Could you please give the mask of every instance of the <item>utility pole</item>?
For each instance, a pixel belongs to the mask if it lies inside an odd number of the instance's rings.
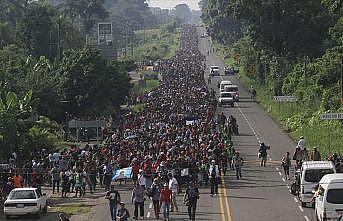
[[[341,63],[340,67],[341,77],[341,83],[340,81],[341,87],[341,103],[343,106],[343,53],[341,56]]]
[[[124,48],[125,56],[126,58],[127,54],[127,39],[128,41],[127,36],[128,32],[127,34],[128,30],[127,32],[128,26],[127,28],[127,24],[126,22],[125,31],[125,50]]]
[[[134,53],[134,30],[132,27],[131,32],[131,57],[133,57]]]
[[[61,17],[60,15],[58,19],[57,30],[58,28],[57,33],[57,39],[58,37],[57,42],[57,57],[59,61],[60,59],[61,50],[60,37],[60,29],[61,23],[60,25],[61,21]]]

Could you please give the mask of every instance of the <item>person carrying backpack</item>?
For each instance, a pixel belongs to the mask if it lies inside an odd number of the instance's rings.
[[[285,156],[282,158],[281,163],[282,167],[283,167],[286,179],[288,180],[290,179],[289,174],[289,172],[291,165],[290,153],[288,152],[286,152]]]
[[[156,220],[157,219],[159,219],[160,207],[160,192],[161,188],[159,182],[157,178],[156,177],[153,181],[153,184],[151,186],[149,191],[148,192],[151,199],[153,203],[154,211]]]
[[[235,169],[236,173],[237,180],[238,180],[242,177],[241,173],[241,169],[243,165],[243,159],[244,158],[240,157],[239,152],[236,152],[234,157],[233,158],[233,165]]]
[[[262,167],[262,166],[266,167],[267,156],[268,156],[267,150],[271,149],[270,148],[270,146],[267,146],[263,143],[260,144],[259,153],[259,158],[261,158],[261,162],[260,166]]]
[[[212,160],[211,163],[211,165],[209,169],[209,174],[211,186],[211,198],[214,195],[218,194],[218,183],[220,175],[219,172],[219,166],[217,165],[215,160]]]
[[[112,221],[116,221],[117,205],[120,201],[120,195],[118,191],[116,189],[115,191],[114,185],[111,185],[110,189],[111,190],[106,193],[105,199],[108,199],[109,201],[109,205],[111,217]]]
[[[199,191],[197,185],[196,187],[196,182],[194,179],[190,184],[188,188],[186,190],[184,197],[184,205],[185,203],[188,208],[188,211],[189,219],[193,221],[195,221],[195,216],[197,204],[197,200],[199,199]]]

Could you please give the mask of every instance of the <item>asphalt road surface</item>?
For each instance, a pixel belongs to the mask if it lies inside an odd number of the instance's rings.
[[[229,204],[225,212],[225,220],[242,221],[262,221],[266,220],[281,221],[302,221],[315,220],[314,210],[310,208],[302,208],[296,197],[290,194],[289,190],[292,180],[284,180],[283,171],[280,165],[280,161],[283,155],[288,151],[292,154],[294,152],[295,144],[288,136],[267,114],[259,105],[250,99],[250,93],[239,82],[236,76],[224,76],[224,64],[222,60],[213,53],[207,54],[211,48],[209,39],[205,38],[201,38],[200,43],[200,51],[207,56],[206,58],[207,76],[211,65],[219,65],[221,72],[221,76],[213,78],[210,87],[215,88],[218,94],[217,83],[223,80],[230,80],[239,87],[240,97],[240,101],[236,103],[234,108],[222,107],[218,107],[218,113],[222,112],[227,116],[232,115],[237,119],[240,135],[233,137],[234,146],[241,154],[247,162],[243,167],[242,172],[243,178],[237,181],[232,171],[228,177],[225,177],[226,188]],[[259,141],[271,146],[266,167],[260,167],[257,156],[259,145]],[[199,33],[203,33],[204,29],[199,28]]]
[[[224,107],[218,108],[218,113],[224,112],[227,116],[232,115],[236,118],[239,126],[240,136],[233,136],[234,146],[241,154],[246,162],[242,170],[242,180],[236,180],[234,172],[230,171],[228,175],[222,178],[226,181],[220,187],[219,196],[211,198],[209,195],[209,187],[200,188],[201,193],[197,211],[197,220],[232,221],[263,221],[267,220],[276,221],[304,221],[315,220],[313,208],[302,208],[296,198],[290,194],[289,190],[292,180],[289,181],[284,179],[282,168],[280,166],[280,160],[283,154],[288,151],[292,153],[295,147],[295,143],[279,127],[258,104],[252,101],[249,93],[239,82],[236,76],[223,76],[224,62],[212,52],[208,56],[207,53],[211,48],[210,41],[206,38],[200,38],[200,51],[206,56],[206,71],[205,78],[207,79],[210,65],[218,65],[221,70],[221,76],[215,77],[209,87],[214,88],[218,94],[217,82],[223,80],[230,80],[239,87],[240,97],[240,102],[236,103],[234,108]],[[257,156],[259,146],[259,142],[263,142],[271,146],[266,167],[260,167]],[[104,199],[101,204],[97,205],[95,221],[106,221],[110,220],[107,203]],[[182,195],[178,196],[179,208],[179,212],[174,212],[170,215],[171,220],[188,220],[187,209],[182,203]],[[127,202],[126,206],[133,216],[133,206],[130,202],[132,186],[123,185],[119,188],[123,201]],[[151,203],[148,199],[145,204],[145,220],[155,220]],[[205,29],[199,29],[199,33],[203,33]]]
[[[314,210],[310,208],[302,208],[296,197],[290,194],[289,189],[292,180],[289,181],[284,179],[283,172],[280,166],[280,160],[283,154],[288,151],[292,153],[295,147],[294,143],[288,136],[267,114],[259,105],[251,100],[249,92],[240,84],[236,76],[223,76],[224,64],[222,60],[213,53],[206,54],[212,48],[208,38],[200,38],[200,51],[206,56],[206,68],[205,80],[208,76],[210,65],[219,65],[221,72],[221,76],[213,78],[211,85],[208,86],[214,89],[218,92],[217,83],[223,80],[230,80],[239,87],[240,97],[240,101],[235,103],[235,107],[218,107],[218,113],[222,112],[227,116],[232,115],[237,119],[240,135],[233,137],[234,146],[241,154],[246,162],[242,169],[242,180],[236,180],[234,172],[230,171],[228,175],[222,178],[225,182],[220,186],[219,195],[213,198],[209,196],[209,187],[204,187],[200,188],[200,199],[198,203],[196,220],[231,221],[302,221],[315,220]],[[99,221],[110,221],[110,216],[106,199],[102,199],[96,206],[96,212],[92,220]],[[131,203],[131,196],[132,184],[128,183],[117,187],[121,194],[122,199],[131,213],[131,221],[133,214],[133,206]],[[260,167],[257,156],[259,146],[259,142],[263,142],[271,146],[266,167]],[[179,208],[179,212],[172,212],[169,219],[174,221],[188,220],[187,209],[182,203],[183,195],[178,196]],[[145,220],[155,220],[151,201],[147,200],[145,204]],[[199,28],[199,36],[204,33],[204,29]]]

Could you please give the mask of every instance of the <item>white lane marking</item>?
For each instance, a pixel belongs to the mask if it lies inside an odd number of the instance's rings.
[[[153,205],[153,203],[150,203],[149,208],[150,209],[152,209]]]
[[[279,169],[280,168],[276,167],[276,170],[279,171]]]
[[[147,213],[147,218],[149,218],[151,214],[150,211]]]
[[[300,206],[298,206],[299,210],[302,212],[304,212],[303,208]]]
[[[260,139],[255,130],[252,126],[250,122],[247,118],[246,116],[242,111],[238,103],[237,102],[237,106],[241,114],[246,121],[249,127],[252,131],[254,135],[258,142],[259,143],[260,143]]]
[[[298,199],[295,197],[293,197],[294,201],[297,203],[298,203]]]
[[[283,182],[285,182],[287,181],[283,178],[282,177]]]
[[[281,176],[282,176],[282,173],[280,172],[277,173]]]
[[[310,219],[306,216],[304,216],[304,217],[306,221],[310,221]]]

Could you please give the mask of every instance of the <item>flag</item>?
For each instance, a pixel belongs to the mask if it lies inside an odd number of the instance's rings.
[[[132,167],[126,167],[128,168],[123,168],[115,171],[114,176],[113,174],[112,180],[114,181],[118,179],[131,179],[132,177]]]

